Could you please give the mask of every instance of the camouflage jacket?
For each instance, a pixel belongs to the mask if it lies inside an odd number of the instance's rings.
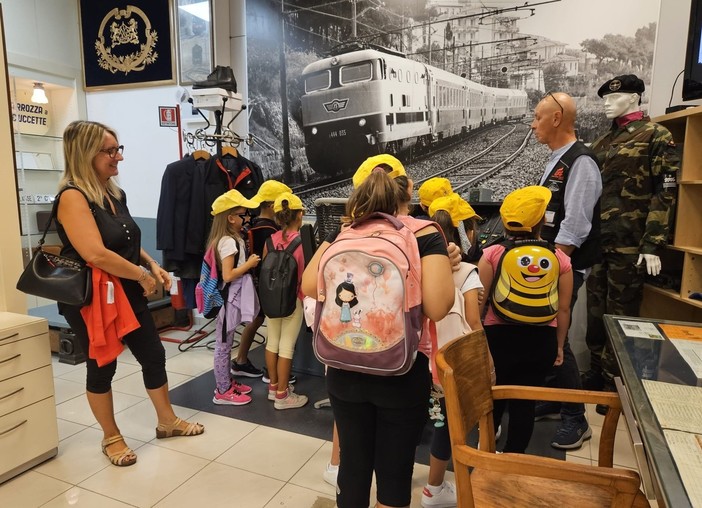
[[[595,153],[600,163],[603,180],[603,190],[601,198],[601,244],[604,251],[632,254],[660,254],[661,249],[667,244],[670,227],[673,219],[676,196],[676,180],[679,167],[679,155],[671,134],[665,127],[645,118],[630,123],[620,129],[614,122],[611,130],[594,141],[590,147]]]

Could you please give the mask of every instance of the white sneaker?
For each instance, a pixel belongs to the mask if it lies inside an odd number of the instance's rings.
[[[455,485],[452,482],[444,481],[441,486],[441,490],[435,494],[431,493],[427,485],[424,487],[421,502],[421,506],[425,508],[453,508],[457,506],[457,498]]]
[[[328,463],[323,474],[324,481],[331,485],[335,487],[337,486],[337,479],[338,475],[339,467],[338,465],[332,465]]]
[[[274,403],[274,408],[277,410],[282,410],[303,407],[308,401],[308,397],[289,391],[286,397],[282,399],[276,397]]]

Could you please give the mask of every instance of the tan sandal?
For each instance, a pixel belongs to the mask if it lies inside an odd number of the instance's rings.
[[[159,423],[156,429],[156,437],[159,439],[180,436],[194,436],[202,434],[204,431],[204,426],[198,423],[192,423],[184,421],[180,418],[176,418],[174,422],[170,424]],[[187,423],[185,429],[179,428],[182,423]]]
[[[127,447],[115,453],[109,453],[106,448],[110,445],[124,440],[122,435],[118,434],[102,440],[101,445],[103,454],[105,454],[113,465],[120,467],[124,467],[132,465],[137,462],[137,456],[131,448]]]

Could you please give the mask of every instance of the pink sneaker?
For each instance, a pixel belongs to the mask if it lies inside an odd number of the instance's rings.
[[[232,383],[232,387],[237,391],[242,394],[249,394],[252,390],[251,386],[246,385],[235,380],[233,380]]]
[[[245,395],[238,391],[232,382],[232,386],[225,393],[221,394],[215,388],[213,399],[213,403],[219,405],[244,405],[250,403],[252,399],[249,395]]]

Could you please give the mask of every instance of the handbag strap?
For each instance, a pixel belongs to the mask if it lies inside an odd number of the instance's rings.
[[[54,200],[50,216],[47,221],[44,231],[41,238],[38,242],[38,247],[41,248],[45,242],[45,238],[51,226],[52,222],[56,221],[58,226],[57,215],[57,210],[59,202],[60,197],[63,192],[70,189],[75,189],[82,193],[86,199],[93,215],[95,214],[95,209],[93,203],[89,199],[85,192],[76,186],[68,185],[59,191]]]

